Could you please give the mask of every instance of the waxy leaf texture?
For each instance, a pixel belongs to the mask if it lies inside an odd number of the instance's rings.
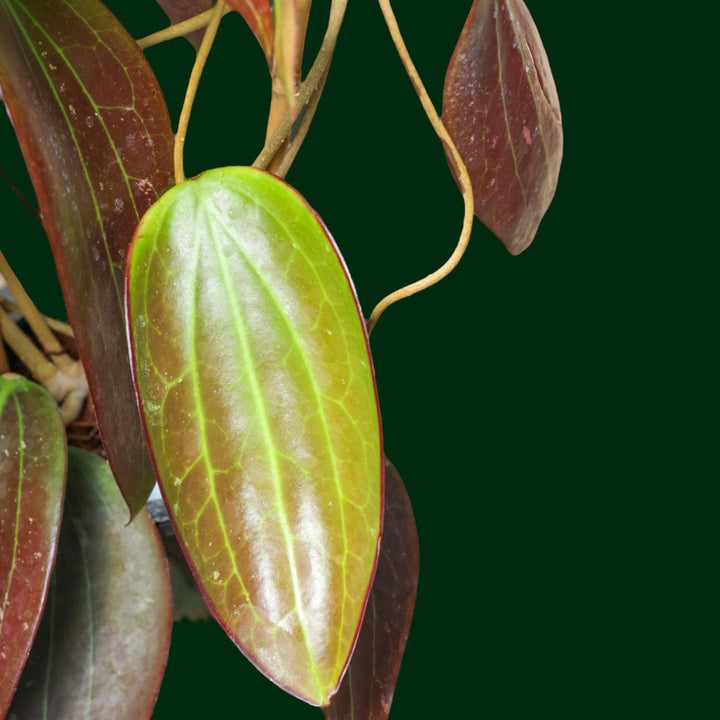
[[[46,600],[57,547],[65,488],[66,464],[66,444],[64,427],[55,401],[45,389],[23,378],[12,379],[0,376],[0,717],[4,717],[30,650]]]
[[[62,720],[142,720],[152,715],[166,665],[170,640],[172,613],[167,561],[156,526],[145,509],[128,525],[126,508],[106,462],[97,456],[75,448],[69,448],[67,494],[56,565],[46,609],[8,717],[20,719],[43,718]]]
[[[170,190],[143,218],[131,248],[126,279],[129,328],[137,388],[151,452],[171,519],[211,611],[249,659],[280,686],[310,703],[324,706],[336,689],[355,641],[374,572],[381,527],[383,466],[378,405],[365,327],[348,274],[326,229],[301,196],[275,176],[249,167],[211,170]]]
[[[400,476],[394,466],[386,458],[385,465],[385,505],[382,543],[374,582],[360,634],[349,666],[338,691],[325,711],[326,720],[387,720],[411,623],[417,592],[419,568],[419,551],[417,530],[409,497]]]
[[[0,86],[36,192],[44,225],[51,243],[66,305],[90,387],[103,442],[114,474],[133,516],[143,506],[154,484],[133,392],[123,314],[122,287],[125,254],[133,232],[142,214],[172,182],[172,132],[162,93],[141,51],[114,17],[97,0],[0,0]]]
[[[450,63],[445,82],[442,118],[470,174],[477,216],[505,245],[512,255],[520,254],[531,243],[555,192],[561,162],[563,141],[559,101],[546,53],[534,22],[522,0],[475,0]]]

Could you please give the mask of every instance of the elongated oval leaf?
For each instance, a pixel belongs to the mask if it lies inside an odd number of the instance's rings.
[[[139,48],[105,7],[95,0],[0,0],[0,85],[37,194],[43,221],[51,243],[69,316],[88,379],[105,448],[119,485],[133,515],[143,506],[154,483],[134,397],[125,337],[122,297],[122,280],[125,254],[137,222],[151,203],[172,183],[172,133],[162,93]]]
[[[388,718],[403,655],[407,640],[416,599],[419,568],[419,551],[417,531],[412,508],[406,489],[395,467],[385,459],[385,503],[383,536],[375,579],[359,636],[351,661],[338,691],[325,711],[326,720],[384,720]]]
[[[65,487],[66,461],[66,445],[64,428],[56,403],[45,389],[27,380],[0,377],[0,717],[4,717],[30,650],[45,603],[57,546]]]
[[[498,236],[512,254],[517,255],[532,242],[540,222],[554,196],[561,162],[563,141],[559,101],[546,53],[534,22],[522,0],[475,0],[455,50],[446,76],[443,100],[443,120],[470,173],[477,215],[488,228]]]
[[[129,320],[137,387],[153,458],[172,521],[212,612],[249,659],[279,685],[312,704],[326,704],[339,682],[357,633],[375,565],[381,518],[382,462],[378,407],[364,325],[346,270],[326,229],[300,196],[277,177],[251,168],[226,168],[208,172],[169,191],[141,222],[129,256],[127,283]]]
[[[151,717],[167,660],[172,618],[168,565],[156,527],[145,509],[127,526],[126,509],[106,462],[98,456],[70,447],[66,503],[57,561],[46,610],[8,717],[22,720],[29,718],[140,720]]]

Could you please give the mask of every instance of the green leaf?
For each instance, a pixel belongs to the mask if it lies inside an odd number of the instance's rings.
[[[128,310],[136,382],[153,459],[173,523],[212,612],[249,659],[278,684],[309,703],[324,705],[335,690],[355,641],[374,570],[380,529],[383,466],[377,401],[365,327],[347,272],[324,226],[298,193],[276,177],[253,168],[215,169],[170,190],[143,218],[132,246],[127,274]]]
[[[512,255],[520,254],[531,243],[555,193],[562,155],[563,139],[559,101],[547,56],[533,19],[522,0],[475,0],[454,52],[446,75],[443,99],[443,120],[470,174],[477,216],[505,245]]]
[[[29,718],[140,720],[151,717],[167,660],[172,620],[170,591],[167,562],[159,535],[148,513],[143,509],[128,526],[126,509],[107,464],[98,456],[70,447],[66,503],[57,561],[45,614],[10,711],[10,717]]]
[[[46,599],[57,546],[65,487],[66,449],[65,432],[56,403],[45,389],[23,378],[0,377],[0,717],[4,717],[34,639]]]
[[[394,466],[385,459],[385,507],[382,544],[373,586],[360,633],[351,661],[338,691],[325,711],[326,720],[387,720],[389,713],[414,611],[419,571],[419,551],[417,531],[411,503],[401,478]]]
[[[124,258],[133,232],[142,214],[172,182],[172,133],[162,93],[139,48],[113,16],[97,0],[0,0],[0,86],[36,192],[44,224],[52,247],[68,313],[89,383],[103,441],[114,474],[133,515],[143,506],[154,483],[134,396],[126,343],[122,296]]]

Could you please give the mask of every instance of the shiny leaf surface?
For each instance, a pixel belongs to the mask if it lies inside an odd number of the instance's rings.
[[[128,308],[136,381],[151,451],[173,524],[212,612],[249,659],[280,686],[312,704],[325,704],[337,686],[353,646],[374,571],[381,520],[382,462],[378,407],[364,323],[342,261],[323,224],[294,190],[273,175],[249,167],[212,170],[169,191],[144,217],[131,249],[127,275]]]
[[[563,141],[559,101],[546,53],[534,22],[522,0],[475,0],[455,50],[446,76],[443,100],[443,120],[471,175],[477,215],[488,228],[498,236],[512,254],[517,255],[531,243],[555,192],[561,162]]]
[[[413,614],[417,590],[419,567],[419,551],[417,531],[411,503],[401,478],[394,466],[386,458],[385,465],[385,502],[383,536],[376,574],[359,637],[349,666],[338,691],[325,711],[326,720],[384,720],[388,717]]]
[[[4,717],[31,647],[45,603],[57,546],[65,487],[66,461],[66,445],[64,429],[56,403],[45,389],[23,378],[13,379],[0,377],[0,717]]]
[[[128,525],[126,509],[106,462],[95,455],[70,447],[66,502],[57,560],[45,613],[8,717],[19,720],[29,718],[140,720],[151,716],[165,668],[169,648],[172,614],[167,562],[156,527],[145,509]]]
[[[172,182],[172,134],[164,100],[156,81],[139,48],[109,12],[95,0],[0,0],[0,84],[39,202],[44,224],[52,247],[67,308],[90,387],[105,448],[119,485],[133,515],[142,507],[154,483],[133,392],[125,335],[122,296],[122,277],[126,250],[139,217]]]

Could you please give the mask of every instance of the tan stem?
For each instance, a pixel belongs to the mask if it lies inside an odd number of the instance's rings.
[[[5,348],[4,342],[0,336],[0,376],[10,372],[10,367],[8,357]]]
[[[321,97],[327,77],[327,71],[325,75],[321,80],[316,91],[311,97],[301,118],[294,136],[281,147],[281,152],[274,157],[269,169],[279,177],[285,178],[307,134]]]
[[[58,372],[56,368],[22,331],[4,310],[0,307],[0,333],[7,344],[14,352],[36,381],[44,385]]]
[[[183,161],[184,147],[192,108],[201,76],[208,56],[211,49],[221,20],[224,14],[225,6],[224,0],[218,0],[212,11],[212,17],[207,26],[192,69],[178,124],[178,128],[175,136],[174,151],[174,166],[176,183],[180,185],[185,179]]]
[[[30,339],[16,324],[4,309],[0,306],[0,335],[27,369],[31,377],[44,386],[59,404],[61,416],[66,425],[72,423],[79,415],[82,410],[88,394],[88,384],[81,363],[70,358],[64,354],[60,356],[53,356],[53,362],[49,361]],[[56,360],[64,356],[69,360],[61,366]]]
[[[74,332],[71,326],[67,323],[45,315],[42,315],[43,318],[50,329],[54,332],[67,337],[74,337]],[[0,297],[0,305],[10,314],[15,313],[19,315],[23,315],[18,305],[9,299],[4,297]]]
[[[51,354],[59,354],[63,352],[61,344],[49,328],[44,318],[30,298],[2,252],[0,250],[0,275],[4,277],[10,292],[15,299],[21,313],[27,321],[45,352]]]
[[[278,54],[277,46],[271,60],[271,100],[266,131],[266,140],[270,138],[283,118],[290,110],[286,93],[279,75],[276,59]],[[297,32],[295,52],[295,63],[296,73],[293,90],[296,91],[300,83],[305,40],[311,7],[311,0],[298,0],[296,7],[295,27]],[[275,41],[279,42],[276,36]]]
[[[372,331],[380,316],[386,308],[397,301],[411,296],[435,284],[450,274],[459,262],[467,247],[472,229],[474,217],[474,201],[471,182],[467,169],[455,145],[435,109],[412,61],[401,34],[389,0],[378,0],[395,46],[412,84],[431,123],[433,128],[451,156],[457,172],[464,204],[464,214],[462,227],[459,239],[455,249],[451,256],[440,268],[423,278],[391,293],[380,301],[373,310],[367,323],[368,333]]]
[[[327,28],[322,44],[309,73],[299,89],[297,107],[303,109],[323,85],[328,72],[347,5],[347,0],[332,0]],[[267,169],[272,161],[292,132],[293,121],[287,112],[253,164],[256,168]]]
[[[140,48],[144,49],[178,37],[183,37],[195,31],[206,27],[212,19],[216,8],[212,8],[185,20],[174,24],[162,30],[158,31],[136,41]],[[228,6],[224,9],[223,14],[232,13],[232,8]]]

